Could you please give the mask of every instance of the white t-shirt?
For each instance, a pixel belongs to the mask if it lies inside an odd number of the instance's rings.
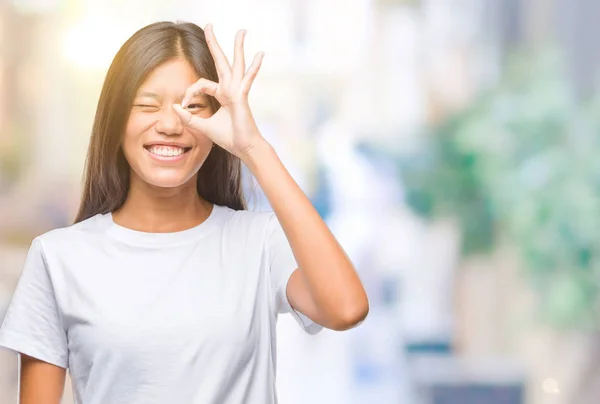
[[[276,351],[276,321],[278,313],[289,312],[308,333],[315,334],[322,328],[291,308],[286,296],[286,284],[297,264],[276,216],[270,212],[235,211],[225,207],[215,206],[207,220],[193,228],[175,233],[144,233],[117,225],[110,214],[100,214],[74,225],[48,232],[34,239],[27,256],[23,271],[0,330],[0,345],[67,369],[72,379],[74,399],[77,404],[160,404],[164,403],[225,404],[277,404],[275,385]]]

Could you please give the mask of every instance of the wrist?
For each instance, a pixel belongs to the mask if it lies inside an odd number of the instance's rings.
[[[251,172],[254,172],[258,165],[263,163],[275,154],[275,152],[271,144],[261,137],[261,139],[255,144],[250,147],[246,150],[239,156],[243,163],[249,168]]]

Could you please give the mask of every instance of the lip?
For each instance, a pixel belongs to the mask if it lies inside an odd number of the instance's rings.
[[[147,154],[154,160],[161,163],[176,163],[186,158],[187,155],[191,149],[191,147],[179,144],[173,143],[161,143],[155,142],[157,143],[149,143],[146,145],[144,145],[144,149]],[[153,145],[170,146],[175,146],[180,147],[185,149],[184,153],[180,155],[174,156],[161,156],[154,154],[148,150],[148,146],[149,147]]]
[[[144,148],[146,148],[152,146],[167,146],[178,147],[186,149],[190,149],[192,147],[191,146],[181,143],[175,142],[157,141],[153,141],[155,142],[150,142],[143,144]]]

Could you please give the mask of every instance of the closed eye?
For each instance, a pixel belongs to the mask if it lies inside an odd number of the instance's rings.
[[[134,107],[144,108],[153,109],[158,109],[159,107],[155,105],[141,104],[134,104]]]

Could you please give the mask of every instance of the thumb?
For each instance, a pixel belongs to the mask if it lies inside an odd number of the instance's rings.
[[[204,132],[205,123],[205,119],[199,117],[194,115],[188,110],[184,108],[179,104],[173,104],[173,108],[180,118],[184,125],[201,132]]]

